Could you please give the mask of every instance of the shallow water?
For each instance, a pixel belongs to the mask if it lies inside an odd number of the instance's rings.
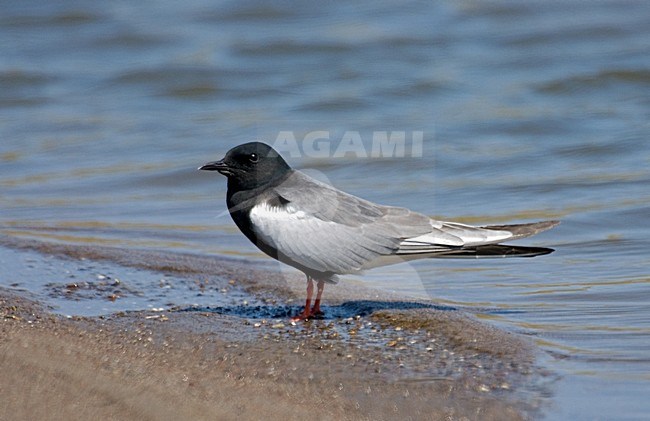
[[[61,242],[165,250],[265,259],[235,228],[224,210],[225,181],[217,174],[198,173],[196,167],[223,154],[230,146],[259,137],[271,143],[288,130],[299,140],[317,130],[329,132],[332,154],[348,132],[358,131],[367,151],[371,151],[373,131],[423,132],[422,156],[376,158],[295,156],[289,160],[297,168],[307,168],[340,188],[377,202],[405,206],[438,217],[480,224],[559,218],[563,225],[524,243],[557,248],[554,254],[537,259],[482,261],[428,261],[376,270],[361,278],[365,283],[473,310],[480,318],[534,337],[547,354],[546,365],[560,374],[546,417],[638,419],[650,409],[646,396],[650,381],[650,276],[647,254],[650,244],[650,125],[650,5],[646,2],[514,2],[360,3],[337,6],[307,2],[283,6],[193,0],[182,4],[174,2],[4,2],[0,16],[0,37],[4,40],[0,65],[0,222],[3,234]],[[107,276],[136,278],[145,297],[160,293],[159,274],[135,272]],[[63,311],[101,313],[108,307],[105,296],[75,309],[62,302]],[[162,304],[189,304],[191,296],[167,296]],[[134,299],[134,308],[161,304]],[[5,264],[1,284],[9,284],[8,268]],[[111,269],[96,268],[93,277]]]

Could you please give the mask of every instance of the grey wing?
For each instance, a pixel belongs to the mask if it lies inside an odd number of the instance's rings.
[[[282,205],[259,207],[251,213],[256,232],[261,239],[270,244],[290,260],[317,271],[339,273],[351,273],[391,261],[383,258],[393,255],[407,258],[411,256],[445,252],[468,246],[495,243],[513,237],[510,232],[476,227],[450,222],[441,222],[404,208],[382,206],[343,192],[295,170],[285,182],[275,188],[275,194],[282,199]]]
[[[253,228],[259,238],[272,246],[289,259],[315,271],[339,273],[352,273],[360,270],[369,262],[381,256],[393,254],[398,251],[402,239],[427,233],[432,229],[429,217],[401,208],[381,206],[335,189],[295,170],[285,182],[274,188],[274,192],[281,200],[273,205],[271,201],[254,207],[251,212]]]
[[[354,272],[360,269],[366,261],[371,260],[374,256],[392,253],[395,247],[389,237],[377,237],[367,234],[362,227],[353,227],[317,218],[304,212],[287,203],[279,209],[268,206],[257,206],[252,209],[250,216],[258,241],[262,241],[278,251],[278,258],[286,263],[298,265],[316,272],[347,273]]]

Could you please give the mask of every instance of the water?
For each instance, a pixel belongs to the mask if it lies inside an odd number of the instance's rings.
[[[0,2],[0,224],[3,233],[51,241],[179,251],[264,259],[224,215],[225,182],[218,174],[195,171],[200,164],[221,157],[231,146],[263,136],[271,144],[281,131],[292,131],[299,138],[313,130],[329,130],[333,150],[346,131],[359,131],[370,151],[368,132],[386,130],[421,131],[424,135],[422,157],[374,159],[295,157],[289,161],[297,168],[310,168],[340,188],[381,203],[401,205],[435,216],[475,223],[496,223],[559,218],[564,224],[527,242],[558,249],[548,257],[518,261],[424,262],[373,271],[362,279],[371,285],[469,308],[488,321],[534,337],[548,357],[543,363],[560,375],[547,412],[547,418],[638,419],[650,410],[646,397],[650,382],[650,273],[647,255],[650,244],[650,5],[645,1],[361,3],[333,5],[317,2],[273,5],[262,2],[81,2],[71,1],[49,2]],[[144,290],[151,275],[139,274]]]

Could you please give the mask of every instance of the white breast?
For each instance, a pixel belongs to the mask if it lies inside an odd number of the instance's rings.
[[[253,230],[260,239],[276,248],[282,243],[283,234],[287,234],[298,222],[302,222],[311,218],[303,211],[297,210],[290,205],[280,207],[271,205],[267,202],[263,202],[254,206],[250,212],[250,218]]]

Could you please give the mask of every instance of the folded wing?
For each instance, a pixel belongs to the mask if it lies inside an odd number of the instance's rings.
[[[551,227],[557,223],[548,223],[517,225],[515,230],[506,226],[477,227],[451,222],[441,222],[404,208],[381,206],[338,190],[295,170],[284,183],[274,189],[267,199],[253,208],[250,215],[254,230],[259,240],[278,250],[280,260],[318,272],[339,274],[356,272],[363,269],[393,263],[397,260],[428,257],[463,257],[463,253],[474,253],[480,246],[493,245],[511,239],[521,238]]]

